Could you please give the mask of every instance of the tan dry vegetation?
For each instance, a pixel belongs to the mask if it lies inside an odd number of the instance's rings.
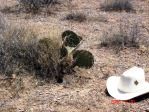
[[[149,29],[149,9],[148,0],[132,0],[133,4],[136,11],[136,13],[118,12],[106,12],[100,10],[100,5],[101,1],[97,0],[72,0],[69,4],[69,0],[62,0],[62,3],[56,13],[50,16],[46,15],[36,15],[26,14],[22,13],[18,14],[9,13],[5,14],[9,22],[15,26],[22,26],[28,29],[32,29],[34,32],[39,34],[39,37],[52,36],[59,35],[62,31],[70,29],[76,32],[84,38],[84,42],[80,47],[92,52],[95,58],[95,62],[94,66],[89,70],[81,70],[77,68],[77,73],[74,75],[69,75],[64,77],[64,81],[61,85],[54,82],[46,83],[44,81],[35,79],[33,77],[29,76],[18,77],[13,79],[7,79],[1,76],[0,85],[0,112],[18,112],[22,111],[27,112],[126,112],[130,111],[133,112],[149,112],[149,99],[148,94],[141,97],[135,99],[137,102],[133,104],[123,102],[119,104],[112,104],[111,101],[113,98],[107,95],[105,91],[106,89],[106,79],[110,76],[115,75],[119,75],[127,69],[133,66],[139,66],[145,69],[146,76],[146,80],[149,81],[149,53],[145,51],[148,49],[146,45],[141,45],[140,49],[130,48],[125,48],[117,53],[113,49],[104,47],[99,48],[100,39],[103,35],[103,32],[111,32],[111,29],[117,30],[121,21],[129,24],[138,23],[142,25],[141,32],[143,36],[141,38],[145,39],[145,42],[149,37],[149,33],[145,28]],[[60,20],[67,14],[71,12],[72,10],[81,12],[87,15],[87,20],[81,23],[65,21]],[[0,9],[3,9],[7,5],[9,6],[18,3],[14,0],[0,0]],[[107,21],[101,21],[103,17]]]

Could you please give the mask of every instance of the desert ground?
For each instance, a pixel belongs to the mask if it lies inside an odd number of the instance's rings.
[[[72,75],[65,75],[63,83],[57,83],[53,81],[49,83],[45,83],[41,80],[35,79],[31,76],[24,76],[22,80],[23,84],[22,86],[18,81],[12,84],[8,84],[9,80],[0,80],[0,112],[149,112],[149,93],[136,98],[134,97],[135,103],[129,103],[122,101],[118,103],[112,103],[113,98],[107,93],[106,88],[106,80],[111,76],[118,76],[131,67],[136,66],[142,67],[145,71],[146,81],[149,81],[149,0],[133,0],[131,1],[136,12],[129,12],[123,11],[119,12],[113,11],[104,11],[100,9],[100,4],[104,2],[101,0],[70,0],[72,1],[65,0],[61,0],[61,4],[58,4],[51,8],[52,14],[48,14],[42,13],[33,15],[29,13],[18,13],[17,10],[10,12],[1,11],[6,7],[13,7],[19,2],[16,0],[0,0],[0,6],[1,14],[7,18],[7,22],[11,25],[18,27],[22,27],[30,29],[39,34],[39,38],[48,37],[49,35],[53,37],[56,35],[60,35],[63,31],[67,30],[71,30],[83,37],[83,43],[80,47],[80,49],[84,49],[89,51],[93,54],[94,58],[94,64],[92,68],[86,70],[76,68],[76,73]],[[115,49],[112,47],[101,47],[100,45],[104,32],[112,33],[118,31],[119,27],[121,23],[126,25],[126,29],[130,26],[137,23],[140,25],[140,33],[141,43],[139,48],[130,47],[126,47],[122,49]],[[86,20],[82,22],[64,20],[63,17],[72,12],[77,12],[82,13],[86,15]],[[2,78],[5,76],[1,75],[0,77]]]

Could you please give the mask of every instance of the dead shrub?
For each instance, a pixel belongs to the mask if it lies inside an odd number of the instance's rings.
[[[21,5],[23,9],[25,9],[26,12],[30,12],[34,14],[36,14],[40,12],[46,12],[51,14],[52,13],[54,12],[50,12],[53,7],[51,6],[59,5],[62,3],[58,0],[20,0],[20,5]]]
[[[16,28],[11,26],[5,25],[1,25],[0,30],[0,66],[0,74],[3,74],[9,77],[12,77],[12,74],[18,74],[24,70],[25,70],[32,74],[33,73],[35,73],[35,76],[43,78],[43,79],[48,81],[49,79],[54,78],[57,74],[58,76],[56,65],[58,62],[58,57],[60,41],[52,39],[49,38],[50,42],[50,49],[47,50],[47,49],[39,47],[39,43],[41,41],[36,37],[38,36],[30,31],[29,31],[22,28]],[[3,23],[1,20],[0,24]]]
[[[37,14],[42,14],[40,13],[49,14],[53,14],[57,7],[58,4],[58,7],[61,3],[61,1],[57,0],[19,0],[19,3],[13,6],[7,6],[2,9],[1,12],[6,13],[11,13],[18,14],[22,12],[26,13]]]
[[[21,5],[25,8],[26,11],[30,12],[34,12],[34,13],[39,11],[43,5],[49,5],[54,1],[52,0],[21,0],[19,1]]]
[[[134,10],[133,6],[130,0],[105,0],[105,2],[100,5],[102,6],[100,6],[102,10],[109,11],[121,11],[125,10],[127,12],[134,11]]]
[[[64,20],[70,20],[75,21],[82,22],[86,20],[86,15],[82,13],[73,13],[75,12],[68,14],[64,17]]]
[[[109,34],[109,32],[105,32],[103,33],[103,37],[101,39],[101,43],[100,45],[105,47],[109,47],[112,46],[121,48],[128,47],[134,47],[138,48],[139,46],[139,45],[140,29],[138,25],[139,24],[134,24],[133,26],[129,27],[127,26],[125,27],[121,24],[120,23],[119,32],[115,31],[117,32],[112,32],[112,30]]]

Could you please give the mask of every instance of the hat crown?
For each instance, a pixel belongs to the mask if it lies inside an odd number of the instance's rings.
[[[142,86],[145,81],[145,79],[144,70],[142,68],[134,67],[124,72],[121,76],[119,82],[118,89],[123,92],[135,92],[140,90]]]

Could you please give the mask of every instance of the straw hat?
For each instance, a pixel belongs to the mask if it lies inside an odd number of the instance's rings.
[[[107,84],[107,89],[110,95],[116,99],[121,100],[128,100],[133,98],[144,94],[149,93],[149,83],[145,81],[145,79],[144,70],[141,68],[139,68],[135,66],[136,67],[133,67],[123,73],[120,77],[116,76],[112,76],[108,78],[107,82],[106,86]]]

